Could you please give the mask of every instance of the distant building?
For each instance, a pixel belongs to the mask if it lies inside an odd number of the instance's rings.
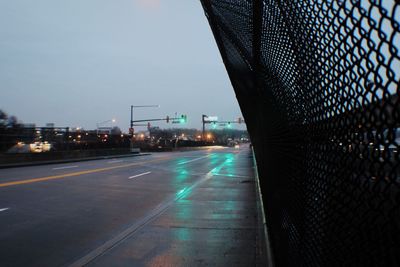
[[[36,128],[36,124],[32,123],[25,123],[21,126],[24,128]]]

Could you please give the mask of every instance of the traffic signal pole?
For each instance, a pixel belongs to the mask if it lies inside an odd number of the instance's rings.
[[[132,127],[133,125],[133,123],[144,122],[157,121],[161,121],[176,120],[181,119],[181,117],[172,118],[168,117],[164,118],[148,119],[136,120],[132,121],[134,120],[130,121],[132,122]]]
[[[203,141],[206,140],[205,133],[205,125],[206,121],[205,123],[205,118],[209,116],[203,114],[202,117],[202,139]]]
[[[130,127],[129,132],[131,136],[130,137],[130,152],[133,152],[134,149],[133,148],[134,135],[133,128],[133,105],[131,105],[130,122]]]
[[[133,136],[134,136],[133,127],[134,122],[133,117],[133,109],[136,108],[144,108],[159,107],[159,105],[131,105],[130,123],[130,127],[129,131],[131,135],[130,142],[130,150],[131,152],[135,152],[133,146],[134,141]]]
[[[205,131],[205,124],[211,124],[211,123],[215,125],[216,127],[216,124],[228,124],[230,128],[230,125],[234,123],[238,123],[239,124],[244,123],[244,120],[242,118],[238,118],[238,120],[236,121],[214,121],[206,120],[204,119],[209,117],[208,116],[203,114],[202,117],[202,140],[206,140]]]

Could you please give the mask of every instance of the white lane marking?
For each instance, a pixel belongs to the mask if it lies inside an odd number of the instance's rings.
[[[131,176],[127,179],[131,179],[145,175],[152,173],[150,171],[148,172],[142,173],[137,175]]]
[[[122,162],[124,161],[122,160],[115,160],[107,162],[109,164],[117,163]]]
[[[205,158],[209,157],[211,155],[206,155],[208,156],[202,156],[204,157],[197,158],[183,162],[178,163],[178,165],[180,165],[188,163],[199,160]]]
[[[10,209],[8,208],[2,208],[1,207],[0,212],[5,211]]]
[[[185,155],[184,158],[198,158],[198,154],[197,156],[189,156]]]
[[[216,173],[212,175],[215,176],[226,176],[230,177],[245,178],[250,178],[250,176],[237,175],[231,174]]]
[[[67,166],[61,167],[53,168],[53,170],[58,170],[65,169],[76,168],[79,166],[75,165],[73,166]]]

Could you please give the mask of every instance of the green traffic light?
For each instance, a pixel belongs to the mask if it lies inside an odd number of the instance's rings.
[[[180,119],[179,120],[181,124],[182,122],[182,124],[187,122],[187,116],[182,114]]]

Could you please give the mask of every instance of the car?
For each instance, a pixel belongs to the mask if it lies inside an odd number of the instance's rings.
[[[42,142],[35,142],[31,144],[30,145],[30,151],[33,153],[39,153],[43,152],[43,146]]]

